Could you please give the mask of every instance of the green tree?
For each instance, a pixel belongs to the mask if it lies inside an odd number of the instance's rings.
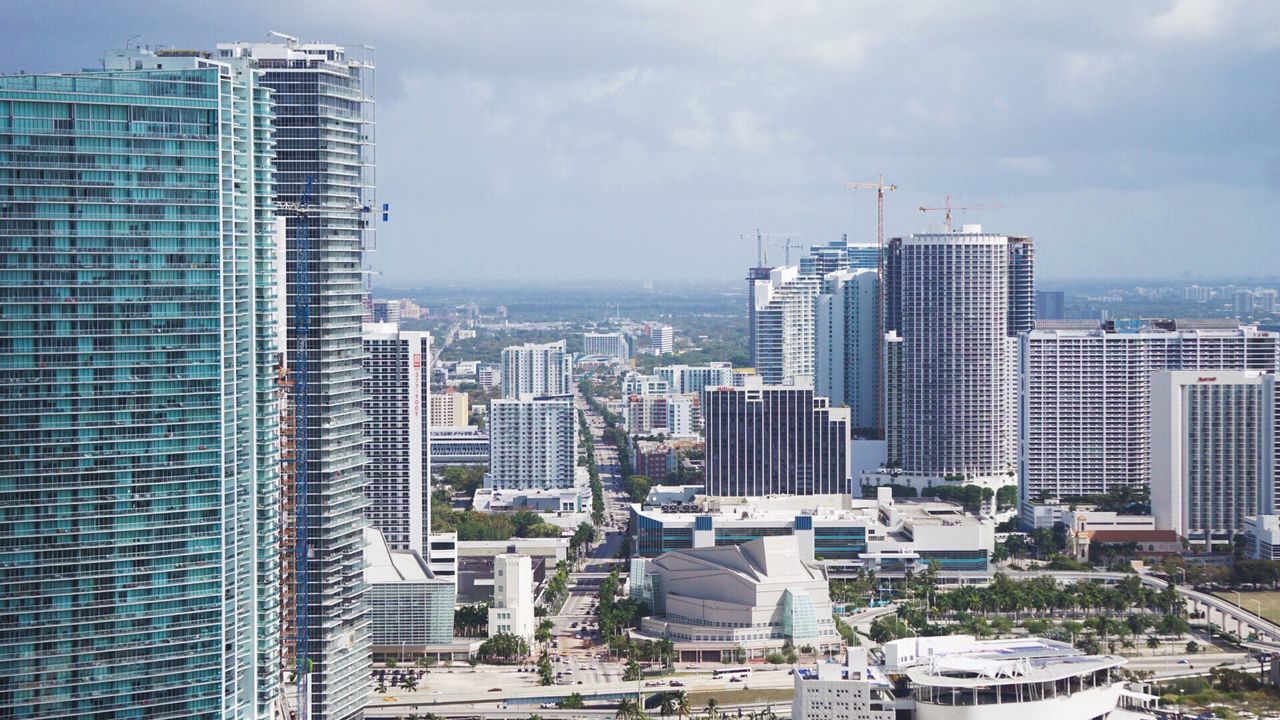
[[[619,701],[618,707],[615,713],[616,720],[642,720],[645,716],[644,709],[636,699],[629,698],[625,698]]]
[[[681,719],[688,718],[692,715],[692,708],[689,696],[686,691],[681,690],[676,693],[676,711],[677,717]]]
[[[1018,494],[1018,489],[1016,485],[1008,485],[1000,487],[996,492],[996,505],[998,511],[1007,510],[1016,506]]]
[[[718,708],[719,704],[717,699],[713,697],[707,699],[706,705],[707,717],[711,720],[716,720],[719,716]]]
[[[480,658],[493,662],[510,662],[526,657],[529,653],[528,643],[523,638],[507,633],[498,633],[481,644],[477,652]]]
[[[535,633],[535,641],[544,643],[550,641],[552,636],[552,630],[554,626],[553,621],[548,618],[543,618],[539,623]]]
[[[636,681],[640,679],[641,675],[641,668],[638,662],[633,658],[629,658],[624,670],[623,679],[625,681]]]
[[[401,685],[407,692],[413,692],[417,690],[418,682],[416,675],[412,673],[408,673],[403,678]]]
[[[584,700],[582,695],[577,692],[573,692],[557,704],[562,709],[582,709],[584,706]]]

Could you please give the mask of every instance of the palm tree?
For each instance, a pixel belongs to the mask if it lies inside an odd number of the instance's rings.
[[[676,693],[676,716],[682,720],[691,716],[692,710],[689,696],[686,691],[681,690]]]
[[[417,679],[415,675],[410,674],[405,676],[402,682],[402,687],[408,692],[412,692],[416,691],[418,684]]]
[[[672,693],[664,693],[661,699],[659,707],[659,714],[664,718],[677,712],[677,702],[676,695]]]
[[[1148,648],[1152,649],[1153,657],[1156,651],[1160,644],[1158,639],[1153,635],[1149,635],[1146,643]]]
[[[627,698],[620,700],[615,715],[616,720],[643,720],[645,717],[645,712],[638,700]]]
[[[710,720],[715,720],[719,717],[718,708],[718,701],[713,696],[707,700],[706,706],[707,716]]]

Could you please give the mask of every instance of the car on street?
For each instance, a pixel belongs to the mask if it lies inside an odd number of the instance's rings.
[[[676,680],[672,680],[669,684],[670,687],[684,687],[684,682]]]

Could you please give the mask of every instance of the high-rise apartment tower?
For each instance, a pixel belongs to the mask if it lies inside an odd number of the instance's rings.
[[[966,225],[958,230],[892,239],[886,252],[886,330],[902,337],[897,379],[902,387],[886,391],[901,400],[898,418],[902,438],[889,444],[898,448],[904,474],[931,477],[961,475],[993,484],[1008,484],[1014,480],[1017,441],[1016,368],[1018,334],[1031,329],[1034,316],[1033,273],[1032,239],[984,233],[979,225]]]
[[[559,395],[572,394],[572,356],[566,351],[566,341],[539,344],[530,343],[504,348],[501,357],[502,361],[501,380],[503,397],[510,399],[525,395]]]
[[[365,408],[366,492],[369,502],[364,513],[392,549],[415,551],[426,559],[431,521],[430,481],[431,451],[429,432],[430,407],[431,337],[428,332],[400,330],[395,323],[375,323],[364,325]]]
[[[297,529],[308,540],[307,550],[296,554],[300,609],[290,634],[306,647],[298,649],[299,663],[310,667],[305,681],[310,690],[309,716],[314,720],[340,720],[360,716],[367,697],[370,622],[363,592],[364,493],[362,327],[367,297],[362,264],[365,249],[372,247],[375,167],[373,109],[373,63],[349,53],[342,45],[301,42],[291,38],[279,43],[229,43],[216,46],[219,58],[251,58],[263,72],[262,83],[275,92],[276,203],[304,207],[288,216],[287,292],[291,372],[296,376],[297,455],[305,460],[305,477],[299,472],[297,506],[305,505],[305,527]],[[306,224],[309,253],[299,255],[300,229]],[[302,315],[310,330],[300,333]]]
[[[272,211],[272,97],[249,62],[212,60],[197,52],[110,51],[100,72],[0,77],[0,297],[0,418],[0,716],[10,718],[270,718],[281,688],[278,543],[279,439],[276,369],[281,361],[279,268],[283,238]]]

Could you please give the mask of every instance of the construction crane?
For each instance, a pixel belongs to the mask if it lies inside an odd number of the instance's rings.
[[[885,193],[897,189],[897,185],[885,183],[883,174],[880,174],[875,182],[856,182],[844,183],[846,188],[858,190],[867,189],[873,189],[877,191],[877,244],[879,248],[883,248],[884,240],[884,203]]]
[[[787,237],[784,246],[784,253],[785,265],[790,265],[790,251],[793,247],[798,249],[803,247],[801,244],[793,243],[791,238]]]
[[[862,190],[874,189],[877,193],[877,279],[881,289],[877,292],[876,317],[876,336],[882,339],[886,331],[887,299],[884,287],[886,280],[884,241],[884,202],[885,194],[897,189],[897,185],[885,182],[883,173],[879,173],[875,182],[856,182],[844,183],[847,189]],[[877,426],[884,427],[884,409],[883,392],[878,389],[875,405]],[[883,365],[885,358],[884,354],[885,345],[881,342],[879,346],[881,355],[878,361]]]
[[[788,233],[784,232],[762,233],[757,227],[756,231],[757,259],[756,267],[765,267],[767,262],[767,256],[764,248],[765,238],[786,238],[787,258],[787,264],[789,264],[789,249],[793,247],[798,248],[803,246],[792,244],[791,237],[803,235],[803,233]],[[740,234],[740,240],[745,241],[745,236]]]
[[[971,209],[998,209],[1006,207],[1003,203],[978,204],[956,205],[952,204],[952,196],[947,195],[942,207],[933,207],[919,206],[918,209],[921,213],[945,211],[944,226],[947,232],[951,232],[952,228],[952,214],[953,210],[958,210],[963,211]]]
[[[297,216],[295,274],[297,288],[294,312],[294,331],[296,343],[292,369],[295,404],[294,469],[295,484],[294,521],[295,542],[294,551],[295,607],[295,646],[297,689],[297,719],[304,720],[310,716],[310,680],[312,665],[310,650],[309,583],[310,579],[309,514],[308,496],[309,486],[309,386],[311,343],[310,283],[312,254],[310,238],[310,214],[317,209],[312,203],[313,177],[308,175],[299,202],[277,202],[278,211],[290,212]]]

